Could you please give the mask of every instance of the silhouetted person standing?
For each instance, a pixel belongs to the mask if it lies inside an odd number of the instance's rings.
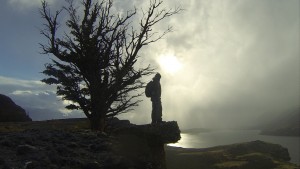
[[[162,122],[162,111],[161,94],[161,87],[160,82],[161,76],[158,72],[154,77],[152,81],[153,83],[151,88],[151,92],[152,110],[152,116],[151,114],[152,120],[152,124],[154,124]]]

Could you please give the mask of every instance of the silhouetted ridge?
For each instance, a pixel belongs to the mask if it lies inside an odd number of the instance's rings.
[[[0,122],[19,122],[32,121],[32,119],[27,115],[25,110],[21,107],[15,104],[12,100],[12,99],[7,96],[0,94]]]
[[[262,125],[262,132],[261,134],[269,135],[286,136],[300,136],[300,107],[297,108],[293,109],[292,109],[289,111],[283,112],[282,115],[279,116],[273,120],[266,124]]]

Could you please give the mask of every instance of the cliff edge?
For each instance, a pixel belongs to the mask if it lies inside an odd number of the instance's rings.
[[[144,125],[132,125],[125,127],[119,129],[114,132],[116,135],[120,143],[123,143],[115,147],[114,149],[116,153],[128,158],[130,162],[142,164],[136,168],[166,169],[166,161],[164,145],[170,143],[174,143],[180,140],[180,130],[178,125],[176,121],[172,121],[170,122],[164,122],[159,124],[151,125],[152,124]]]

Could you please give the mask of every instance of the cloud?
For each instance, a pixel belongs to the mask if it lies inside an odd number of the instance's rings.
[[[32,91],[27,90],[25,91],[17,90],[11,93],[14,95],[27,95],[27,94],[31,95],[32,93]]]
[[[43,120],[56,118],[77,117],[83,117],[83,114],[79,111],[70,111],[65,108],[66,104],[64,103],[67,101],[62,101],[61,98],[56,95],[55,87],[47,85],[39,81],[31,80],[24,80],[0,76],[0,89],[1,89],[0,93],[8,96],[12,98],[14,102],[24,108],[33,120]]]
[[[18,79],[2,76],[0,76],[1,85],[11,85],[13,86],[17,85],[23,88],[35,88],[36,86],[40,86],[39,87],[44,85],[41,81],[31,80],[26,80]]]
[[[162,74],[161,82],[163,89],[162,96],[164,120],[177,120],[181,126],[185,128],[198,126],[215,127],[231,127],[256,125],[258,121],[266,120],[258,118],[268,115],[272,116],[300,106],[300,96],[299,79],[300,75],[299,56],[299,1],[271,1],[220,1],[192,1],[182,1],[182,5],[185,10],[182,14],[174,16],[168,23],[172,24],[176,31],[170,34],[164,39],[152,45],[145,53],[150,58],[154,58],[154,64],[158,65],[159,56],[170,52],[179,57],[184,67],[181,71],[171,76],[157,66]],[[147,106],[147,112],[151,112],[151,107]],[[141,109],[138,109],[136,114],[140,113]]]
[[[10,6],[11,5],[14,9],[23,10],[34,8],[40,7],[41,4],[41,0],[8,0]],[[47,0],[46,2],[50,4],[52,4],[57,1],[55,0]]]

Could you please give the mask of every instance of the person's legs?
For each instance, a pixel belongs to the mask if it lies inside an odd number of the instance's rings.
[[[152,99],[152,123],[158,123],[162,122],[162,106],[160,98],[156,98],[158,99]]]
[[[160,98],[157,103],[157,114],[156,112],[157,116],[157,122],[162,122],[162,104]]]
[[[154,124],[158,121],[156,121],[157,117],[156,119],[157,114],[156,116],[157,112],[156,108],[157,109],[156,103],[153,99],[152,101],[152,112],[151,116],[152,120],[152,124]]]

